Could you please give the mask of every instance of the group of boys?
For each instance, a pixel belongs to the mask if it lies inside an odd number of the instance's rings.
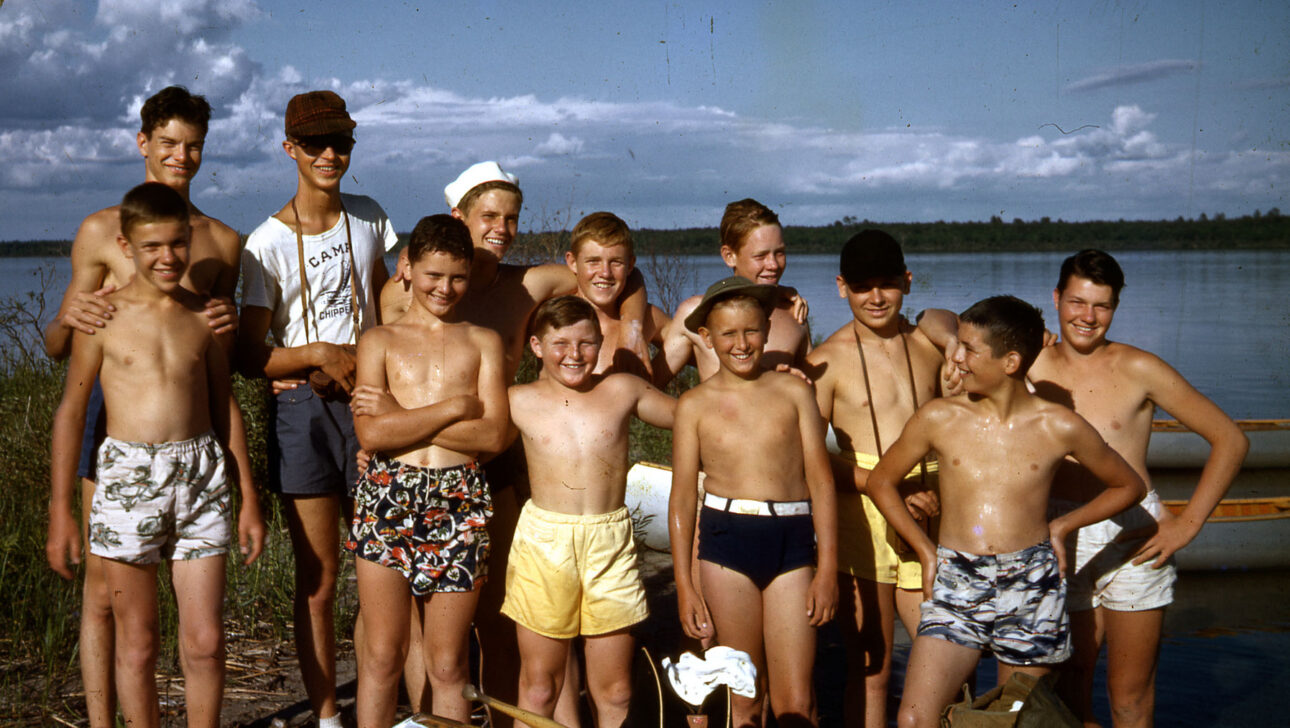
[[[731,698],[736,725],[818,723],[812,679],[816,629],[840,611],[848,656],[847,724],[884,725],[896,614],[914,635],[899,724],[932,726],[984,651],[999,657],[1001,681],[1014,671],[1044,673],[1071,656],[1065,696],[1091,725],[1091,673],[1102,638],[1110,643],[1109,687],[1116,726],[1150,725],[1162,610],[1172,600],[1172,554],[1192,539],[1237,472],[1247,443],[1230,419],[1157,357],[1105,338],[1124,278],[1109,254],[1087,250],[1064,263],[1055,293],[1061,339],[1047,348],[1039,310],[1012,297],[987,298],[958,316],[933,309],[915,327],[900,312],[913,278],[893,237],[866,229],[843,246],[837,285],[853,319],[813,350],[800,296],[779,284],[787,260],[778,217],[754,199],[730,203],[721,224],[721,256],[734,273],[668,315],[648,304],[626,224],[609,212],[592,213],[575,226],[564,265],[515,266],[501,262],[515,239],[522,196],[516,178],[491,161],[472,166],[444,189],[449,211],[419,220],[391,278],[382,259],[398,239],[374,200],[339,192],[356,140],[344,100],[329,90],[296,95],[286,107],[284,151],[297,165],[296,194],[238,248],[237,235],[189,202],[211,111],[202,98],[172,86],[145,102],[138,141],[147,181],[82,224],[72,247],[73,280],[45,339],[50,356],[70,357],[65,394],[55,419],[48,559],[65,578],[88,540],[80,653],[91,725],[111,726],[117,700],[128,725],[157,726],[157,564],[172,560],[189,725],[218,725],[223,684],[225,556],[235,536],[247,564],[259,555],[266,537],[230,370],[271,379],[270,486],[279,495],[296,561],[295,636],[306,693],[322,728],[339,725],[333,613],[341,545],[357,557],[357,725],[385,727],[394,723],[401,677],[413,708],[467,722],[468,636],[474,624],[484,646],[484,684],[528,710],[576,726],[577,637],[597,725],[621,725],[631,701],[632,627],[648,617],[625,500],[630,418],[673,430],[673,480],[668,515],[681,624],[686,635],[748,652],[761,675],[756,698]],[[1173,518],[1146,485],[1145,448],[1155,405],[1209,439],[1213,452],[1185,513]],[[687,364],[697,366],[700,383],[675,399],[659,391]],[[511,386],[526,348],[540,361],[537,381]],[[244,288],[240,316],[231,301],[240,263]],[[83,521],[73,516],[77,474],[82,478]],[[829,454],[825,434],[830,424],[840,451]]]

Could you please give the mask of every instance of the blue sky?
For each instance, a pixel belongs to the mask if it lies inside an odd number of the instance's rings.
[[[205,211],[246,232],[283,203],[295,188],[293,170],[280,148],[282,112],[291,94],[326,87],[345,95],[360,127],[347,190],[376,197],[402,231],[423,215],[444,210],[442,187],[471,162],[498,158],[525,188],[524,228],[568,227],[583,213],[608,208],[638,227],[715,226],[726,202],[751,195],[773,207],[787,224],[825,224],[847,215],[878,221],[1021,219],[1166,219],[1287,208],[1290,162],[1290,3],[1176,1],[1063,3],[765,2],[700,3],[609,0],[570,10],[555,3],[292,0],[7,0],[0,13],[0,239],[69,238],[85,214],[116,202],[144,173],[133,142],[141,99],[172,82],[208,96],[216,110],[193,200]]]

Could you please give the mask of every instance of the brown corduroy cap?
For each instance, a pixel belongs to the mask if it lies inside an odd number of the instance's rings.
[[[319,90],[296,95],[289,101],[285,116],[285,132],[288,137],[305,137],[352,132],[356,125],[347,112],[345,102],[337,93],[327,90]]]

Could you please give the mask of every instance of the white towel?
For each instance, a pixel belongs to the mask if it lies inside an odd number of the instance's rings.
[[[677,694],[688,703],[698,707],[718,685],[728,685],[734,693],[747,698],[756,698],[756,669],[747,653],[722,646],[715,646],[706,651],[704,659],[689,652],[683,653],[675,664],[667,657],[663,658],[662,665],[672,687]]]

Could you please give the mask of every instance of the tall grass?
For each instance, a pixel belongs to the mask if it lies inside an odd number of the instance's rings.
[[[77,692],[79,673],[77,646],[83,566],[73,581],[63,581],[47,566],[44,548],[48,519],[50,438],[53,415],[62,393],[65,366],[44,357],[40,326],[47,317],[46,298],[51,275],[40,270],[39,292],[0,300],[0,443],[0,580],[9,598],[0,599],[0,725],[48,724],[51,715],[74,716],[84,709]],[[264,553],[253,566],[242,566],[236,556],[230,554],[225,605],[225,628],[231,639],[289,642],[294,573],[290,544],[276,498],[262,493],[261,502],[270,535]],[[243,409],[256,483],[266,484],[267,395],[264,381],[235,378],[234,389]],[[158,672],[179,676],[176,642],[176,610],[168,578],[161,578],[160,616],[163,643]],[[348,632],[357,608],[356,596],[348,586],[352,565],[346,562],[337,603],[337,632]]]

